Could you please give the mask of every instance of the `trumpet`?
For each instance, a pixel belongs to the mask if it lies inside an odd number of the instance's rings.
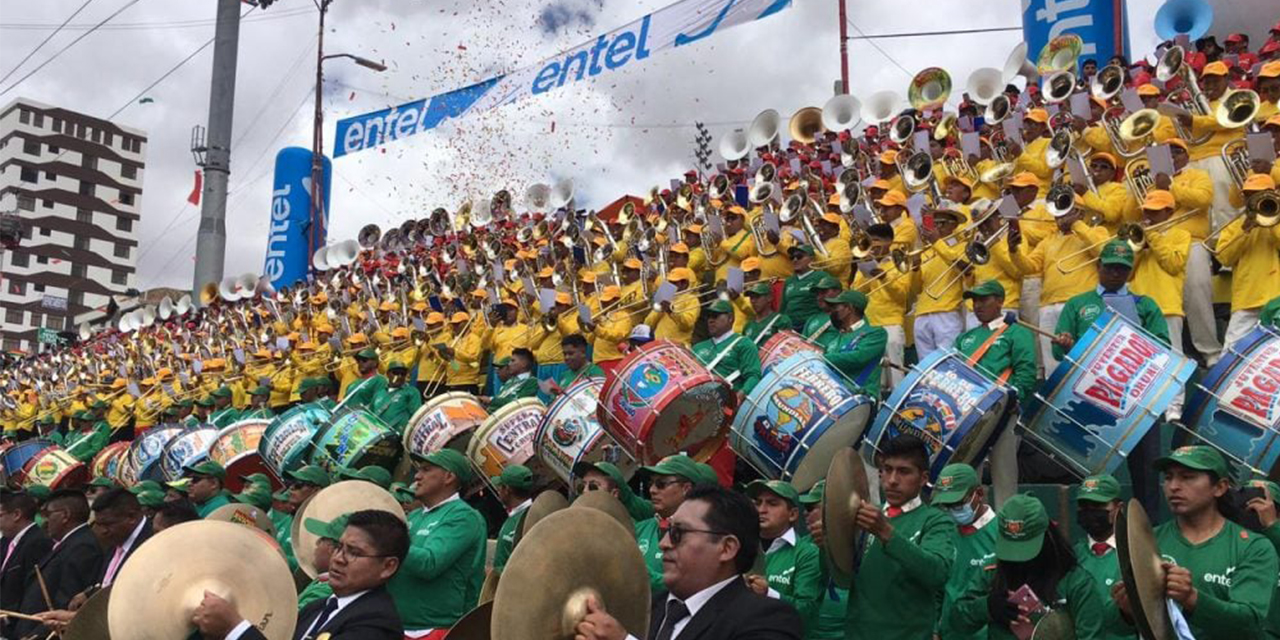
[[[1195,209],[1163,221],[1145,226],[1139,223],[1127,223],[1121,226],[1116,236],[1126,240],[1135,254],[1140,252],[1147,248],[1146,238],[1148,234],[1165,231],[1184,221],[1201,214],[1203,210]]]

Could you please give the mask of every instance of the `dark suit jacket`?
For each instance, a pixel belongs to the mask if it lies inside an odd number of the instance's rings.
[[[384,587],[377,587],[363,595],[341,610],[310,636],[304,636],[324,609],[327,599],[318,600],[306,606],[299,612],[294,636],[295,640],[301,640],[325,633],[338,640],[402,640],[404,636],[403,628],[392,598]],[[258,629],[252,627],[241,636],[241,640],[266,640]]]
[[[140,548],[143,543],[153,535],[152,525],[150,519],[144,519],[141,530],[133,545],[129,549],[126,553],[120,567]],[[95,585],[100,585],[105,579],[106,573],[110,566],[111,560],[115,552],[114,548],[103,551],[100,569],[95,573],[96,577],[93,583]],[[119,567],[116,571],[116,576],[119,576]]]
[[[675,640],[800,640],[802,631],[801,618],[789,603],[752,592],[741,579],[735,579],[703,605],[682,630]],[[667,595],[664,591],[653,599],[648,636],[648,640],[654,640],[660,630],[666,610]]]
[[[48,553],[52,546],[52,541],[41,527],[33,525],[17,542],[0,577],[0,609],[17,610],[20,606],[25,592],[28,575],[33,575],[34,567]],[[0,559],[9,551],[10,540],[6,539],[0,547]],[[15,621],[9,620],[2,627],[7,632],[11,631]]]
[[[68,535],[37,563],[55,609],[65,609],[72,598],[94,584],[95,579],[102,570],[103,552],[90,528],[86,525]],[[20,610],[24,613],[38,613],[48,609],[33,568],[28,579]],[[16,626],[13,634],[21,638],[33,632],[39,625],[32,621],[20,620]]]

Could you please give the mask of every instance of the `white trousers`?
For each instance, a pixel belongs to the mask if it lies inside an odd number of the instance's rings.
[[[1182,345],[1183,339],[1184,318],[1182,316],[1164,315],[1168,328],[1171,345],[1175,353],[1182,355],[1183,351]],[[1165,420],[1170,421],[1180,421],[1185,398],[1185,391],[1180,391],[1174,398],[1165,413]]]
[[[916,316],[914,324],[914,335],[918,358],[922,360],[934,351],[952,347],[957,337],[962,333],[964,325],[963,315],[958,311],[928,313]]]
[[[1042,279],[1038,277],[1023,278],[1020,298],[1019,313],[1022,320],[1035,326],[1039,326],[1040,302],[1042,287]],[[1044,379],[1045,367],[1040,348],[1035,352],[1039,377]]]
[[[1038,326],[1044,331],[1056,334],[1056,327],[1065,303],[1057,303],[1041,306],[1039,311]],[[1037,336],[1039,342],[1041,359],[1044,373],[1046,378],[1053,373],[1059,363],[1053,356],[1053,344],[1050,339],[1044,336]]]
[[[1188,256],[1184,286],[1184,309],[1186,325],[1195,349],[1204,359],[1207,366],[1212,367],[1221,356],[1222,344],[1217,335],[1217,327],[1213,309],[1213,286],[1211,270],[1211,259],[1208,251],[1201,242],[1193,242]]]
[[[883,327],[887,332],[886,355],[889,362],[903,368],[905,359],[905,331],[902,325],[888,325]],[[904,374],[902,370],[892,367],[882,367],[882,386],[888,391],[883,395],[886,399],[893,388],[902,381]]]
[[[1231,175],[1220,155],[1216,154],[1212,156],[1191,162],[1187,166],[1206,171],[1213,182],[1214,194],[1210,209],[1211,229],[1216,230],[1221,228],[1227,224],[1237,211],[1230,201],[1230,195],[1235,188]]]
[[[1247,310],[1232,311],[1229,321],[1224,342],[1225,347],[1229,349],[1232,344],[1249,333],[1258,322],[1260,314],[1260,309],[1251,309]]]

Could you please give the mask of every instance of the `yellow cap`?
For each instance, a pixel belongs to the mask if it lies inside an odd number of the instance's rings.
[[[747,212],[742,206],[734,205],[727,208],[726,212],[734,215],[741,216],[745,216]]]
[[[1160,89],[1154,85],[1149,83],[1138,86],[1136,90],[1138,96],[1157,96],[1161,95]]]
[[[877,189],[888,190],[892,188],[891,183],[887,180],[881,178],[874,181],[872,185],[868,188],[873,189]]]
[[[699,223],[692,223],[685,227],[684,230],[685,232],[690,233],[700,234],[703,230],[703,225]]]
[[[746,272],[754,271],[760,269],[760,261],[758,257],[751,256],[742,260],[740,266],[743,271]]]
[[[1155,189],[1151,189],[1147,194],[1142,204],[1143,210],[1159,210],[1176,208],[1176,201],[1173,195],[1167,190]]]
[[[902,191],[895,189],[890,189],[886,194],[876,201],[876,203],[885,206],[905,206],[907,199],[906,195]]]
[[[428,306],[425,301],[420,301],[413,303],[409,308],[414,311],[421,312],[427,310]]]
[[[374,341],[380,345],[386,345],[392,341],[393,337],[383,332],[379,332],[374,334]]]
[[[442,313],[433,311],[428,314],[425,322],[429,325],[432,324],[442,324],[444,321],[444,316]]]
[[[257,358],[269,358],[273,356],[270,351],[264,348],[261,348],[254,352],[253,356]]]
[[[825,222],[838,225],[842,219],[838,215],[832,212],[826,212],[822,214],[821,219],[824,223]]]
[[[153,377],[147,377],[141,380],[141,385],[148,387],[156,385],[156,379]]]
[[[618,299],[620,297],[621,289],[616,285],[610,285],[605,287],[601,293],[600,298],[601,302],[607,302]]]
[[[1228,72],[1228,67],[1223,61],[1217,61],[1205,65],[1201,73],[1202,76],[1220,75],[1225,76]]]
[[[455,312],[450,319],[450,324],[455,324],[467,322],[471,318],[468,312]]]
[[[640,260],[636,258],[632,257],[633,258],[627,258],[623,263],[623,267],[629,269],[642,269],[642,264]]]
[[[1036,175],[1028,171],[1017,173],[1010,181],[1009,185],[1013,187],[1029,187],[1031,186],[1040,187],[1040,180]]]
[[[557,291],[555,295],[555,304],[570,304],[572,301],[570,294],[566,292],[561,292]]]
[[[593,271],[587,271],[581,275],[582,282],[592,284],[596,283],[597,279],[597,274]]]
[[[325,292],[321,291],[311,297],[312,304],[324,304],[328,302],[328,297]]]
[[[297,348],[301,351],[314,351],[316,347],[315,344],[309,341],[301,343]]]
[[[1269,78],[1280,77],[1280,60],[1274,60],[1264,64],[1260,69],[1258,75],[1259,78]]]
[[[688,254],[690,250],[689,249],[688,245],[683,242],[678,242],[670,246],[669,250],[671,253]]]
[[[391,333],[392,338],[399,339],[406,338],[410,336],[410,330],[406,327],[398,327],[393,329]]]
[[[878,160],[882,163],[889,163],[887,164],[895,163],[898,156],[898,151],[894,149],[885,149],[880,155]]]
[[[1258,191],[1271,190],[1276,188],[1275,183],[1269,175],[1265,174],[1253,174],[1248,176],[1243,185],[1242,191]]]
[[[1089,161],[1091,165],[1094,160],[1105,160],[1110,163],[1112,167],[1116,167],[1118,164],[1117,159],[1111,154],[1107,152],[1097,152],[1089,156]]]
[[[1049,113],[1044,109],[1034,108],[1027,111],[1024,119],[1040,123],[1047,123],[1049,120]]]
[[[668,276],[668,280],[673,283],[682,281],[687,282],[691,282],[695,279],[692,270],[684,267],[680,267],[671,270]]]
[[[379,311],[386,312],[391,312],[396,310],[396,306],[394,302],[388,300],[382,302],[379,306]]]
[[[966,176],[960,175],[952,175],[948,177],[948,181],[954,181],[959,182],[967,187],[972,190],[974,186],[974,180]]]
[[[549,278],[553,276],[555,272],[553,268],[549,266],[543,268],[537,273],[537,277],[542,278]]]
[[[362,332],[356,332],[350,336],[346,341],[350,344],[363,344],[367,343],[368,339],[366,335]]]
[[[1280,113],[1276,113],[1278,114],[1273,115],[1266,119],[1263,125],[1265,127],[1280,126]]]

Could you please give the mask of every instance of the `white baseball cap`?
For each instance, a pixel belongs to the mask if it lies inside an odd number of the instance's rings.
[[[651,341],[653,337],[651,328],[646,324],[638,324],[632,330],[629,339],[634,340]]]

